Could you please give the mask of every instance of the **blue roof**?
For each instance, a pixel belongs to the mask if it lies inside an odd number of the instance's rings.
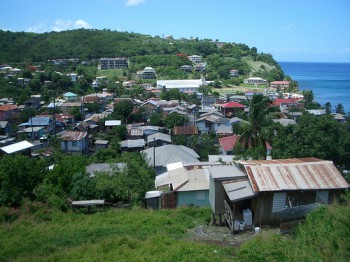
[[[78,95],[71,92],[66,92],[68,93],[63,94],[63,96],[70,97],[76,96]]]
[[[29,120],[29,121],[25,123],[20,124],[19,126],[44,126],[48,125],[52,122],[50,117],[34,117],[30,119]]]

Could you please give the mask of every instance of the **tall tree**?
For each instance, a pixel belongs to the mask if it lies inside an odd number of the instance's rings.
[[[237,144],[236,150],[235,150],[238,155],[247,156],[245,153],[249,149],[250,154],[255,149],[264,154],[253,154],[256,156],[253,158],[266,158],[266,142],[268,137],[267,128],[272,121],[272,114],[275,110],[272,106],[271,100],[261,95],[254,95],[252,99],[249,103],[249,111],[247,115],[243,116],[245,119],[234,127],[234,132],[240,135]]]

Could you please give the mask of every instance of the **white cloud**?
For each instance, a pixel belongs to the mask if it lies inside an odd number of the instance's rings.
[[[41,33],[46,32],[47,30],[47,28],[45,24],[41,23],[38,24],[30,27],[29,26],[26,30],[26,32]]]
[[[145,2],[145,0],[126,0],[126,6],[135,6],[141,4]]]
[[[55,23],[52,27],[51,25],[51,31],[58,31],[56,32],[62,31],[74,29],[83,28],[91,28],[92,26],[87,22],[83,20],[79,19],[75,21],[59,19],[56,19]]]

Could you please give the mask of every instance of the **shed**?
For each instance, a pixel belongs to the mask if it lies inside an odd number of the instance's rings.
[[[108,147],[109,141],[107,140],[96,140],[95,143],[95,149],[96,151],[102,149],[107,149]]]
[[[34,145],[31,143],[25,140],[23,141],[9,145],[5,146],[1,148],[0,149],[2,151],[6,153],[7,154],[11,154],[23,151],[27,151],[30,156],[30,150]]]
[[[160,209],[161,205],[161,199],[162,191],[148,191],[147,193],[146,191],[145,197],[147,204],[147,208],[150,209],[154,209],[156,210]]]

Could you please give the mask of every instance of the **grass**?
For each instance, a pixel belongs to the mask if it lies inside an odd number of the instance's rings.
[[[47,213],[40,211],[30,215],[19,216],[14,222],[1,222],[0,227],[0,261],[58,261],[74,261],[78,260],[87,261],[184,261],[224,261],[232,259],[233,249],[226,247],[222,247],[196,242],[191,242],[186,236],[188,230],[200,223],[205,224],[209,219],[211,210],[204,208],[183,208],[176,210],[168,210],[154,211],[139,209],[130,210],[118,209],[112,209],[105,212],[99,212],[92,214],[84,214],[52,212]]]

